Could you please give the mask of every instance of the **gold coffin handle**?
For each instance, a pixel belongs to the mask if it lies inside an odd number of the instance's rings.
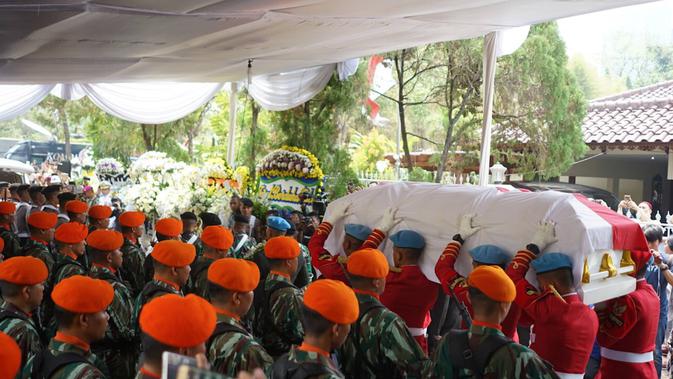
[[[586,284],[590,283],[590,273],[589,269],[588,260],[586,257],[584,260],[584,264],[582,278],[582,283]]]
[[[622,256],[622,258],[620,262],[620,267],[624,267],[631,266],[633,267],[633,270],[629,272],[629,274],[634,272],[636,264],[635,263],[632,259],[630,250],[624,250]]]
[[[602,271],[607,271],[608,273],[608,277],[613,277],[617,275],[618,273],[617,268],[614,266],[611,255],[609,253],[605,253],[602,258],[602,259],[599,271],[604,272]]]

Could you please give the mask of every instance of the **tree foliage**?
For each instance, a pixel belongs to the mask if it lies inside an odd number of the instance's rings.
[[[528,38],[522,47],[513,54],[500,59],[496,79],[496,88],[494,120],[499,125],[499,140],[503,155],[509,164],[516,164],[517,170],[527,178],[540,177],[544,179],[559,176],[569,168],[572,163],[582,156],[586,148],[583,139],[581,128],[582,121],[586,113],[586,101],[573,76],[567,67],[567,59],[564,42],[560,38],[556,23],[544,23],[532,27]],[[528,141],[524,144],[511,142],[523,139]]]
[[[393,151],[394,147],[393,142],[376,128],[372,128],[368,134],[364,135],[355,134],[351,138],[351,143],[350,148],[352,156],[352,165],[356,170],[363,171],[372,171],[376,170],[376,163],[382,159],[386,153]],[[353,140],[359,140],[355,144]]]

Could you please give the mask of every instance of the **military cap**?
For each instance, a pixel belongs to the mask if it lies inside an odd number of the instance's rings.
[[[253,262],[244,259],[228,258],[222,258],[213,262],[208,269],[207,276],[208,281],[216,284],[228,290],[238,292],[248,292],[253,290],[258,286],[260,278],[260,272],[258,266]]]
[[[197,221],[197,217],[193,212],[189,212],[189,211],[181,214],[180,217],[181,220],[192,220]]]
[[[482,265],[475,268],[468,276],[468,285],[479,290],[492,300],[499,302],[512,302],[516,296],[516,289],[513,282],[501,267],[497,266]]]
[[[42,190],[42,194],[46,196],[49,195],[60,192],[62,188],[60,184],[54,184],[46,186]]]
[[[425,248],[425,241],[422,235],[414,231],[410,230],[401,230],[389,237],[392,242],[393,242],[394,246],[402,248],[421,249]]]
[[[94,230],[87,238],[87,244],[94,249],[106,252],[116,250],[120,248],[123,244],[123,235],[117,231],[111,230]]]
[[[178,219],[172,218],[165,218],[158,220],[155,226],[155,232],[167,237],[177,237],[182,233],[183,225],[182,221]]]
[[[228,229],[222,226],[207,226],[203,231],[201,235],[201,239],[204,245],[208,246],[215,249],[224,250],[228,250],[232,246],[234,239],[232,232]]]
[[[0,362],[3,362],[0,366],[0,378],[4,379],[8,379],[16,377],[20,367],[22,358],[20,349],[16,341],[8,335],[0,331]]]
[[[31,185],[28,189],[29,194],[34,195],[32,194],[38,193],[42,193],[42,191],[43,187],[38,185]]]
[[[275,216],[271,216],[267,218],[267,226],[272,229],[283,232],[286,232],[291,226],[288,221],[281,217]]]
[[[77,214],[82,214],[87,213],[88,209],[88,207],[87,203],[79,200],[72,200],[67,202],[65,206],[66,210],[66,212]]]
[[[204,227],[215,225],[221,225],[222,223],[218,215],[215,214],[210,212],[204,212],[199,215],[200,219],[201,217],[203,227],[206,228]]]
[[[140,330],[155,340],[166,345],[177,348],[190,348],[206,342],[213,332],[216,325],[216,314],[213,306],[201,297],[191,294],[184,297],[173,294],[168,294],[163,296],[157,297],[150,301],[142,308],[139,318]]]
[[[286,236],[279,236],[268,239],[264,247],[265,256],[270,259],[291,259],[299,256],[301,250],[299,244],[294,238]]]
[[[105,219],[109,218],[112,214],[112,208],[108,206],[102,205],[94,205],[89,209],[88,214],[91,218],[98,219]]]
[[[506,251],[497,246],[493,245],[480,245],[470,250],[469,252],[473,260],[477,262],[482,264],[493,265],[504,265],[510,260],[510,256],[508,255]]]
[[[560,253],[550,252],[552,253],[546,253],[538,257],[531,262],[531,267],[535,270],[537,274],[541,274],[547,272],[553,271],[564,268],[572,269],[573,265],[571,259],[567,255]]]
[[[49,274],[48,269],[44,262],[37,258],[30,256],[16,256],[8,259],[0,263],[0,281],[2,281],[18,285],[25,285],[27,286],[39,284],[47,280]]]
[[[76,199],[77,195],[71,192],[63,192],[58,195],[58,200],[60,204],[67,204],[67,202],[71,201]]]
[[[342,282],[337,280],[324,279],[310,283],[306,289],[303,300],[305,306],[310,309],[316,312],[329,321],[338,324],[351,324],[357,320],[359,313],[359,308],[358,301],[353,290]]]
[[[119,217],[119,222],[121,226],[128,227],[137,227],[144,224],[145,220],[145,216],[144,213],[137,211],[127,211],[122,213]]]
[[[152,250],[151,255],[154,260],[169,267],[183,267],[191,264],[195,260],[196,253],[194,245],[176,240],[165,240],[157,243]]]
[[[39,229],[50,229],[55,227],[57,223],[57,214],[55,213],[38,211],[33,213],[29,215],[28,220],[29,225]]]
[[[16,209],[16,207],[15,203],[7,201],[1,201],[0,204],[0,215],[10,215],[15,213]]]
[[[235,215],[234,213],[234,222],[237,223],[245,224],[249,224],[250,220],[250,217],[240,214],[236,213]]]
[[[347,269],[350,274],[363,277],[375,279],[385,278],[389,272],[389,264],[384,254],[377,249],[365,248],[353,252],[348,258],[347,265]]]
[[[354,224],[346,224],[344,228],[346,234],[356,239],[361,241],[365,241],[371,233],[373,231],[369,227],[359,224]]]
[[[95,313],[105,310],[112,302],[114,294],[113,287],[106,281],[92,278],[80,275],[74,275],[59,282],[54,288],[51,295],[55,305],[60,308],[72,313]]]
[[[56,241],[67,244],[75,244],[80,242],[86,239],[88,234],[88,230],[86,226],[82,224],[75,222],[69,222],[61,225],[57,228],[54,237]]]

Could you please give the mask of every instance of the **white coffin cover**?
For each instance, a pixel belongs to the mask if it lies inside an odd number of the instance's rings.
[[[472,213],[476,215],[476,222],[481,228],[476,234],[467,239],[457,262],[457,271],[466,276],[471,270],[471,259],[467,250],[482,244],[493,244],[503,248],[513,255],[530,242],[537,224],[542,220],[551,220],[555,222],[558,241],[547,248],[546,252],[564,252],[573,259],[576,284],[580,282],[584,259],[596,252],[613,249],[613,226],[579,201],[574,195],[551,191],[543,192],[501,192],[493,187],[415,183],[391,183],[356,192],[333,202],[327,209],[327,215],[331,212],[335,203],[350,202],[351,215],[337,223],[327,241],[325,247],[334,254],[343,253],[340,246],[344,235],[343,227],[345,223],[361,223],[374,228],[386,208],[398,207],[398,216],[404,219],[390,233],[403,229],[415,230],[425,236],[426,246],[420,265],[423,272],[430,280],[438,281],[434,271],[435,264],[446,245],[458,231],[459,219],[462,214]],[[380,248],[391,259],[392,243],[387,239]],[[527,277],[531,282],[536,283],[532,269]],[[592,272],[597,271],[595,266],[600,260],[592,259]]]

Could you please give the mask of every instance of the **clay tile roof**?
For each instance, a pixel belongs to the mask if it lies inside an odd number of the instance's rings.
[[[586,116],[582,126],[585,143],[590,144],[665,144],[673,142],[673,80],[594,100],[589,103]]]

